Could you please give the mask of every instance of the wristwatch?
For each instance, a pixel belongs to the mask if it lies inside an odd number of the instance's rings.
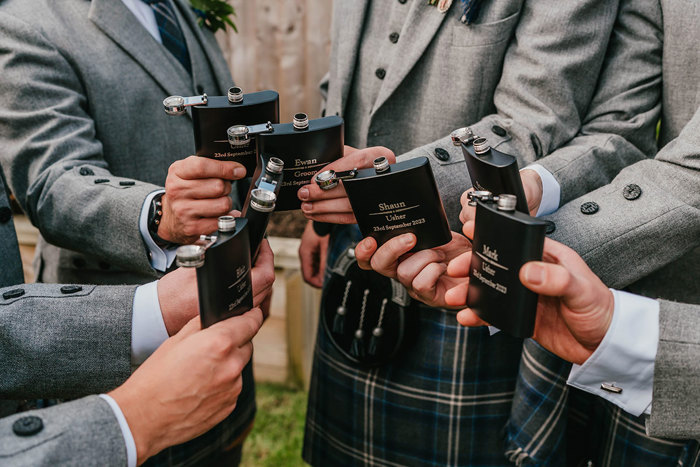
[[[157,232],[163,216],[162,205],[162,198],[165,193],[161,193],[154,196],[151,202],[148,215],[148,227],[149,233],[156,244],[161,248],[167,248],[177,246],[178,244],[165,240],[158,236]]]

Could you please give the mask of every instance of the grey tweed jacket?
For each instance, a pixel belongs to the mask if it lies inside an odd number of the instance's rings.
[[[113,287],[85,286],[69,294],[58,285],[32,284],[22,285],[22,268],[11,216],[3,216],[0,225],[0,342],[0,418],[0,439],[0,465],[53,465],[57,464],[96,465],[107,461],[114,465],[126,465],[126,450],[117,419],[105,401],[94,395],[46,409],[14,415],[18,403],[9,399],[46,398],[74,398],[110,390],[124,382],[131,372],[130,359],[131,321],[134,286]],[[31,415],[41,418],[43,428],[33,436],[18,436],[14,423]],[[2,174],[0,170],[0,213],[9,213],[9,203]]]
[[[212,33],[199,27],[187,1],[175,1],[191,57],[192,77],[146,30],[120,0],[6,0],[0,3],[0,123],[0,160],[13,193],[42,235],[35,269],[43,282],[69,282],[110,284],[145,283],[158,275],[152,268],[137,224],[145,196],[163,186],[170,163],[194,153],[191,117],[169,117],[163,112],[162,101],[167,95],[217,94],[231,86],[231,74]]]
[[[583,2],[548,0],[505,0],[483,2],[478,24],[466,26],[459,21],[461,10],[456,3],[445,15],[419,2],[413,3],[399,41],[395,44],[397,60],[388,67],[371,114],[371,123],[368,129],[367,146],[382,145],[405,157],[426,156],[430,159],[452,229],[461,230],[459,197],[471,184],[460,148],[453,146],[448,134],[457,127],[471,126],[477,134],[487,137],[493,146],[517,156],[523,166],[567,143],[578,133],[594,92],[618,9],[619,1],[588,0]],[[321,84],[327,114],[344,114],[352,81],[368,0],[334,2],[330,71]],[[609,165],[618,169],[630,162],[623,157],[610,157]],[[434,156],[437,147],[447,150],[449,158],[443,161]],[[376,48],[385,47],[386,37],[376,38]]]
[[[552,237],[574,248],[607,285],[661,299],[660,340],[655,369],[652,413],[646,425],[649,435],[676,438],[700,438],[700,356],[697,352],[700,339],[700,307],[676,302],[700,304],[700,104],[700,53],[696,45],[700,40],[700,4],[691,0],[654,0],[650,5],[652,16],[634,15],[631,20],[638,25],[641,18],[654,34],[641,36],[639,50],[663,50],[663,58],[661,91],[662,110],[659,143],[663,147],[653,160],[642,160],[625,168],[608,184],[572,200],[549,217],[557,226]],[[578,180],[568,165],[578,161],[565,156],[558,160],[556,152],[541,161],[560,180],[568,180],[572,187]],[[633,60],[619,71],[630,81],[638,74],[641,82],[658,74],[652,62]],[[648,100],[647,108],[656,102],[658,93],[650,89],[639,96]],[[590,186],[584,183],[570,192],[578,194]],[[605,118],[597,118],[598,130],[608,124]],[[590,215],[582,212],[583,203],[588,203]],[[601,93],[611,95],[604,88]]]

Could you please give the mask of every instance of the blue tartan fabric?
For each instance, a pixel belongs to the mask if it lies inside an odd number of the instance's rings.
[[[506,426],[506,456],[517,465],[559,466],[564,465],[625,466],[677,466],[698,465],[698,442],[693,440],[672,440],[655,438],[645,435],[644,416],[634,417],[605,400],[565,385],[571,366],[529,339],[523,345],[521,361],[510,418]]]
[[[255,399],[255,389],[251,360],[243,371],[243,389],[238,399],[235,409],[226,419],[204,434],[185,443],[171,447],[148,459],[143,465],[149,467],[175,467],[195,466],[208,467],[214,465],[223,465],[235,467],[237,463],[232,460],[240,457],[240,446],[231,449],[232,444],[242,436],[253,422],[256,410]],[[226,459],[226,463],[222,463],[221,459]]]
[[[510,411],[522,342],[505,334],[490,336],[486,328],[466,329],[457,324],[455,314],[425,307],[419,307],[419,333],[414,344],[400,358],[385,366],[372,369],[358,368],[343,357],[333,346],[321,328],[318,333],[308,408],[303,457],[310,465],[376,465],[381,466],[484,465],[493,466],[510,465],[505,458],[502,433]]]
[[[185,39],[176,16],[172,5],[169,0],[141,0],[151,7],[154,13],[163,46],[181,63],[188,73],[191,73],[191,63]]]

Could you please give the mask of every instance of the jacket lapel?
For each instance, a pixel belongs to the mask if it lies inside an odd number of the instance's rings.
[[[334,2],[334,29],[339,32],[335,38],[336,44],[336,56],[333,61],[336,65],[336,78],[339,84],[338,88],[340,93],[340,110],[344,110],[345,105],[353,77],[357,57],[359,42],[361,37],[368,0],[342,0]]]
[[[92,0],[88,18],[129,55],[162,87],[165,95],[187,95],[191,90],[191,84],[174,59],[168,56],[167,50],[158,43],[139,22],[122,2],[118,0]]]
[[[425,2],[413,2],[399,40],[395,54],[396,58],[387,71],[387,75],[379,92],[373,111],[380,108],[398,87],[421,57],[437,32],[445,18],[450,15],[438,13],[437,8],[431,7]]]
[[[225,59],[218,44],[214,34],[204,30],[197,22],[197,18],[192,9],[187,3],[182,0],[175,0],[175,4],[185,21],[187,21],[190,28],[199,42],[205,53],[205,57],[208,59],[220,88],[224,92],[233,85],[230,68]]]

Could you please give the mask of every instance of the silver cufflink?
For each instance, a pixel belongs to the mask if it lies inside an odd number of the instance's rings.
[[[615,394],[621,394],[623,391],[623,389],[619,387],[615,386],[615,384],[613,383],[602,383],[601,385],[601,389]]]

